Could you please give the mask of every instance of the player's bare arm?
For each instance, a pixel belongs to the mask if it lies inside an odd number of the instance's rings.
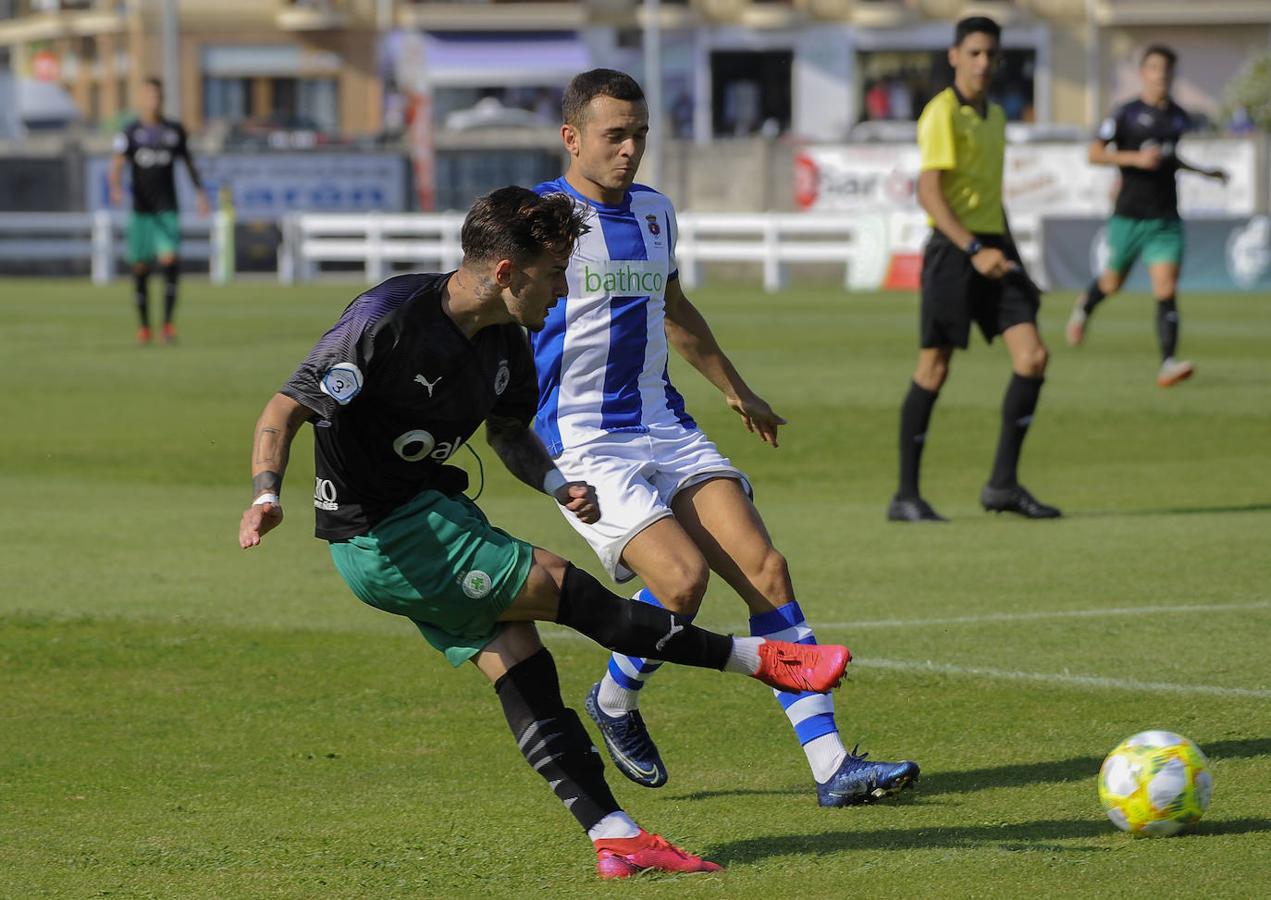
[[[788,423],[772,409],[769,404],[750,389],[719,345],[704,317],[683,293],[677,278],[669,282],[665,294],[665,324],[668,341],[678,353],[723,393],[729,406],[741,416],[748,431],[755,433],[774,448],[778,446],[778,427]]]
[[[184,137],[179,148],[179,152],[183,160],[190,179],[196,190],[196,206],[200,216],[206,216],[211,212],[200,174],[189,151],[188,145]]]
[[[917,190],[919,202],[930,217],[935,227],[958,247],[967,247],[975,237],[974,233],[965,227],[948,204],[941,186],[943,169],[926,169],[920,173]],[[972,264],[981,275],[991,278],[1001,278],[1013,269],[1011,262],[1000,249],[985,246],[971,257]]]
[[[247,549],[258,545],[265,534],[281,523],[283,515],[279,497],[289,458],[291,444],[299,429],[314,413],[306,407],[284,394],[275,394],[266,406],[256,425],[252,454],[252,482],[254,502],[244,511],[240,525],[240,547]]]
[[[1176,162],[1179,169],[1196,173],[1208,178],[1215,179],[1226,185],[1230,175],[1223,168],[1205,168],[1195,166],[1176,156]]]
[[[112,157],[108,175],[109,193],[111,206],[120,206],[123,200],[122,179],[122,171],[127,161],[124,153],[117,153]]]
[[[1156,146],[1148,147],[1138,150],[1119,150],[1112,145],[1096,139],[1088,147],[1088,162],[1093,165],[1137,168],[1152,171],[1160,167],[1163,157],[1161,149]]]
[[[585,523],[590,524],[599,520],[600,512],[594,488],[585,482],[567,482],[556,468],[537,434],[526,424],[515,418],[491,415],[486,420],[487,441],[508,470],[525,484],[549,494],[560,504]],[[554,472],[556,478],[549,479]]]

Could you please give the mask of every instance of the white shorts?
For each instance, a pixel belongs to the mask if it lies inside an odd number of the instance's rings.
[[[737,479],[749,496],[752,492],[748,477],[734,466],[699,429],[664,428],[646,434],[621,432],[611,433],[582,445],[565,449],[554,461],[567,480],[589,482],[596,490],[602,518],[589,526],[561,506],[565,517],[590,545],[612,578],[619,583],[631,580],[635,574],[620,562],[628,541],[655,521],[673,515],[670,504],[679,491],[719,476]]]

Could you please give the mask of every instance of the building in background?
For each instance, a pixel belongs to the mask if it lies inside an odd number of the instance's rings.
[[[698,140],[790,133],[809,140],[842,141],[859,122],[914,119],[927,98],[944,86],[949,76],[944,58],[952,21],[969,12],[989,14],[1003,23],[1005,51],[997,97],[1013,121],[1089,128],[1111,104],[1134,91],[1137,52],[1151,42],[1166,42],[1180,51],[1179,100],[1220,126],[1223,87],[1250,53],[1271,46],[1271,3],[1261,0],[881,0],[660,0],[666,128],[673,136]],[[486,99],[552,119],[566,74],[588,65],[620,66],[643,78],[641,48],[642,4],[636,0],[522,1],[512,0],[179,0],[181,114],[196,130],[215,123],[240,130],[246,142],[278,130],[295,132],[295,141],[319,141],[335,135],[368,135],[402,126],[397,86],[385,61],[384,41],[406,32],[423,37],[430,61],[435,124]],[[109,127],[128,108],[142,78],[162,72],[161,0],[0,0],[0,54],[17,77],[55,83],[73,100],[84,122]]]

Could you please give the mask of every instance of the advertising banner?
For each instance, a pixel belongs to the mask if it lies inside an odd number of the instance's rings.
[[[1184,220],[1185,256],[1180,282],[1180,291],[1250,291],[1271,292],[1271,217],[1263,216],[1231,218],[1193,218]],[[1057,217],[1045,219],[1043,233],[1043,260],[1047,279],[1052,289],[1079,290],[1087,285],[1095,274],[1104,268],[1109,259],[1104,218]],[[1132,270],[1125,286],[1128,291],[1149,291],[1150,287],[1145,266],[1138,264]]]
[[[916,144],[810,145],[795,157],[795,198],[797,209],[816,211],[912,211],[917,208],[916,189],[920,160]],[[1007,149],[1004,172],[1004,199],[1008,212],[1028,214],[1110,215],[1119,177],[1115,168],[1089,165],[1086,143],[1065,144],[1011,144]],[[1249,140],[1191,139],[1179,145],[1183,160],[1202,168],[1222,168],[1231,176],[1226,184],[1185,172],[1178,174],[1180,206],[1183,215],[1248,215],[1254,211],[1256,152]]]
[[[225,154],[195,158],[213,206],[222,185],[231,189],[238,221],[273,221],[292,211],[353,212],[398,212],[406,210],[408,197],[406,161],[401,155],[387,153],[302,153]],[[109,207],[108,175],[111,157],[101,156],[86,159],[85,208],[93,211]],[[177,165],[178,200],[184,210],[194,210],[194,189],[182,164]]]

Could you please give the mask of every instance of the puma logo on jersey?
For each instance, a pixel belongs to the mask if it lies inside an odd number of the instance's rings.
[[[667,634],[657,641],[654,648],[659,652],[663,650],[668,642],[678,633],[684,630],[684,626],[676,624],[674,616],[672,616],[670,629]]]
[[[414,381],[427,388],[430,400],[433,396],[434,389],[443,376],[438,376],[438,378],[430,382],[421,374],[417,374],[414,379]]]

